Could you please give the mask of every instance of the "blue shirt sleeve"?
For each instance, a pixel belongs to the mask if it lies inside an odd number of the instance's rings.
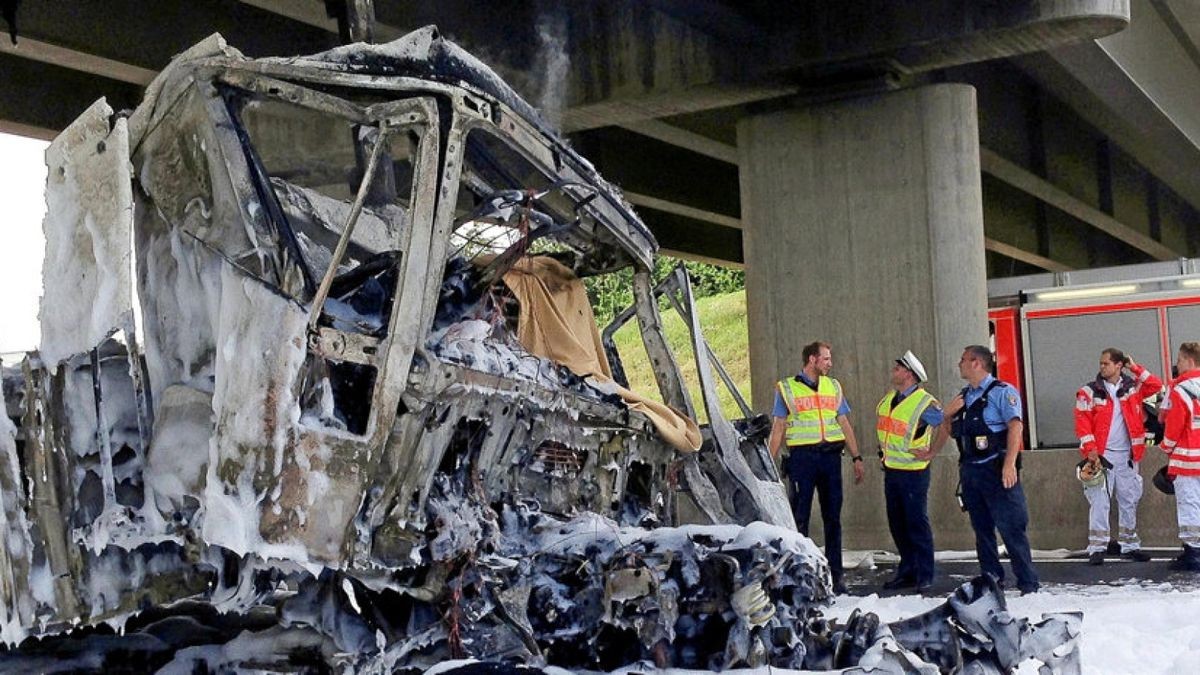
[[[929,426],[940,426],[944,420],[944,412],[940,406],[930,405],[926,409],[921,415],[920,420]]]
[[[781,395],[776,387],[775,394],[774,403],[772,417],[787,418],[789,413]]]
[[[838,415],[848,415],[852,411],[848,401],[843,392],[843,397],[841,403],[837,412]]]
[[[1012,385],[1005,384],[992,390],[990,397],[992,403],[1000,413],[1001,421],[1006,424],[1013,419],[1023,420],[1022,406],[1019,392]]]

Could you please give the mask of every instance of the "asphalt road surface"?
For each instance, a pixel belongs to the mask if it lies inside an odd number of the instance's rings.
[[[1153,557],[1149,562],[1137,562],[1123,559],[1116,555],[1107,556],[1103,565],[1095,566],[1088,564],[1086,557],[1050,558],[1035,558],[1034,563],[1044,589],[1050,586],[1105,585],[1119,586],[1142,581],[1167,582],[1181,588],[1200,588],[1200,573],[1168,570],[1169,563],[1181,552],[1177,547],[1172,549],[1158,548],[1143,549]],[[883,597],[916,593],[915,587],[886,591],[882,589],[882,584],[894,576],[895,562],[876,562],[875,569],[846,569],[845,579],[851,595],[867,596],[873,593]],[[978,562],[973,560],[936,561],[936,575],[933,588],[925,595],[932,597],[943,597],[955,590],[958,586],[980,573]],[[1006,587],[1011,588],[1016,585],[1007,558],[1001,557],[1006,573]]]

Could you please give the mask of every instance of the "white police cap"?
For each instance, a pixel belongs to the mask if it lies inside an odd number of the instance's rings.
[[[926,372],[924,366],[911,350],[907,350],[901,358],[895,359],[897,363],[909,369],[916,377],[919,382],[925,382],[927,378]]]

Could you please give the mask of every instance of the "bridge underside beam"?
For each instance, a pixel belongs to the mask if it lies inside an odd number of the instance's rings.
[[[0,97],[0,119],[12,125],[9,130],[18,131],[22,128],[45,131],[34,135],[46,138],[64,128],[97,99],[105,96],[114,110],[131,109],[141,100],[141,88],[132,84],[95,76],[76,70],[0,53],[0,73],[3,73],[4,95]]]

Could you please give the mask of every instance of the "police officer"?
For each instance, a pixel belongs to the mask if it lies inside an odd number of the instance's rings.
[[[965,348],[959,364],[960,376],[969,383],[945,408],[946,417],[935,443],[935,453],[950,435],[955,438],[960,451],[960,485],[962,500],[975,534],[977,554],[982,571],[1003,582],[1004,570],[1000,563],[995,532],[999,531],[1008,551],[1018,587],[1023,594],[1037,592],[1039,585],[1026,532],[1028,512],[1018,472],[1018,458],[1022,448],[1023,422],[1019,394],[1012,386],[993,378],[994,358],[988,347],[972,345]]]
[[[931,590],[934,574],[934,548],[932,531],[927,509],[930,483],[929,459],[931,455],[930,445],[944,419],[943,411],[935,398],[920,386],[927,378],[923,363],[909,350],[893,363],[891,371],[891,390],[880,401],[877,408],[877,433],[881,459],[885,473],[884,486],[888,525],[900,556],[900,561],[894,578],[884,583],[883,588],[889,590],[915,586],[921,593]]]
[[[839,382],[829,376],[832,366],[831,346],[819,341],[805,346],[802,351],[803,370],[795,376],[777,382],[773,414],[774,419],[768,445],[773,457],[777,457],[784,441],[790,450],[785,464],[792,484],[794,514],[798,531],[808,537],[813,493],[817,493],[824,525],[825,549],[836,593],[846,593],[843,575],[840,513],[843,499],[841,469],[841,458],[845,449],[849,450],[857,484],[863,482],[864,470],[855,435],[847,418],[850,408]]]

